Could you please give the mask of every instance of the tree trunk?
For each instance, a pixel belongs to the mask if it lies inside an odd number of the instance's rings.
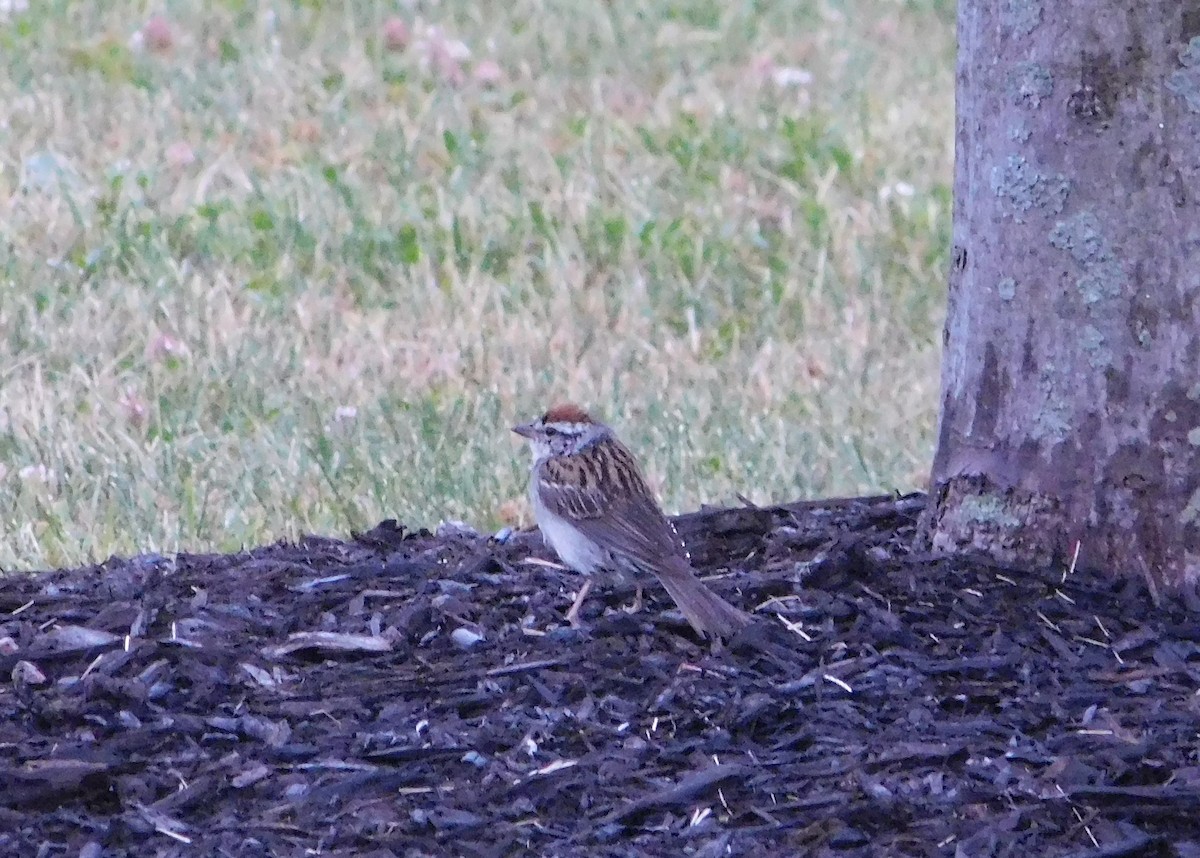
[[[935,550],[977,553],[1020,565],[1072,562],[1145,577],[1154,593],[1200,580],[1200,200],[1200,3],[1160,0],[960,0],[958,16],[957,119],[953,246],[943,364],[939,438],[923,532]]]

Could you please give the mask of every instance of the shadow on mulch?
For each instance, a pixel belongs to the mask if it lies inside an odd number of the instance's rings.
[[[620,610],[632,592],[598,592],[588,602],[584,632],[560,625],[579,578],[548,564],[535,534],[501,543],[468,533],[409,533],[390,521],[348,542],[319,538],[227,556],[145,557],[0,581],[0,855],[510,855],[1200,855],[1200,621],[1179,603],[1154,608],[1140,585],[1077,573],[1019,571],[913,555],[907,549],[923,499],[919,496],[805,503],[776,508],[700,512],[676,520],[696,562],[722,594],[761,620],[721,651],[699,642],[660,591],[638,616]]]

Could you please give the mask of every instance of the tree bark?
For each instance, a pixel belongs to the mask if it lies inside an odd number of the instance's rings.
[[[952,265],[944,349],[939,437],[923,531],[935,551],[979,553],[1013,564],[1070,563],[1144,576],[1155,593],[1200,580],[1200,181],[1200,3],[1189,0],[960,0],[958,12],[957,122]]]

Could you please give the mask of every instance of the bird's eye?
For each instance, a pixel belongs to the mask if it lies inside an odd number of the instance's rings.
[[[544,431],[547,437],[552,437],[556,436],[560,433],[556,428],[552,427],[545,427]]]

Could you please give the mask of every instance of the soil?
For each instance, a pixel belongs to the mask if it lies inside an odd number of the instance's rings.
[[[642,612],[627,613],[633,591],[597,588],[586,604],[584,629],[566,628],[562,618],[581,579],[553,565],[535,533],[498,540],[451,527],[435,535],[387,522],[348,541],[315,537],[232,555],[140,556],[86,568],[0,578],[0,855],[630,856],[645,855],[1200,856],[1200,615],[1182,599],[1154,606],[1141,583],[1074,570],[1019,570],[916,554],[910,548],[922,497],[856,499],[696,513],[676,519],[697,566],[727,599],[755,613],[758,623],[721,648],[699,641],[660,589],[649,593]]]

